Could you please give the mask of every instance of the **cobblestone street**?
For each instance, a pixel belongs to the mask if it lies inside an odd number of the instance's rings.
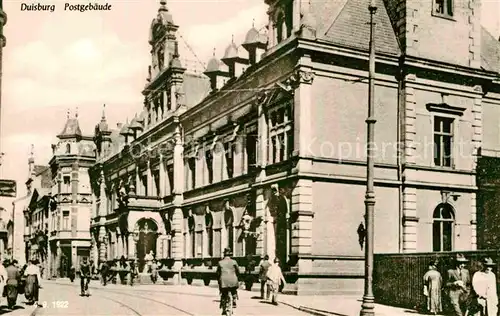
[[[118,285],[110,285],[103,287],[96,281],[90,285],[91,297],[81,297],[79,291],[79,285],[76,281],[72,284],[59,284],[49,281],[44,282],[40,297],[40,304],[45,306],[36,309],[35,315],[144,315],[220,315],[218,295],[217,289],[210,287],[184,286],[161,286],[161,291],[157,291],[151,286],[138,286],[134,287]],[[308,315],[305,313],[283,304],[275,306],[256,298],[256,292],[240,291],[238,305],[235,315]]]

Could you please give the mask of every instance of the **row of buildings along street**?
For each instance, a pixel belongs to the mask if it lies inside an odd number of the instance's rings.
[[[268,2],[269,23],[264,29],[250,28],[245,38],[234,38],[220,57],[215,54],[202,74],[181,63],[175,15],[162,0],[145,37],[151,45],[151,63],[143,92],[144,104],[138,104],[134,119],[115,125],[107,121],[105,105],[93,131],[80,130],[78,113],[69,113],[53,146],[53,157],[46,165],[28,156],[27,195],[16,199],[6,249],[22,263],[33,256],[41,259],[45,278],[63,277],[86,256],[97,267],[102,261],[135,260],[146,274],[146,256],[151,252],[162,264],[162,277],[210,280],[226,246],[243,265],[266,254],[280,259],[289,281],[286,290],[295,294],[360,293],[363,287],[365,233],[364,206],[366,175],[366,134],[369,21],[367,1],[273,1]],[[375,253],[396,253],[462,251],[499,248],[500,234],[495,221],[498,217],[500,132],[500,42],[481,26],[478,1],[444,1],[379,1],[375,17],[376,77],[375,105],[377,154],[375,158]]]

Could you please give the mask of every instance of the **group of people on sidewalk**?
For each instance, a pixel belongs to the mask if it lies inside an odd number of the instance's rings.
[[[28,264],[21,268],[19,268],[17,259],[6,259],[0,266],[0,290],[3,297],[6,297],[7,301],[7,306],[9,309],[13,309],[17,302],[18,295],[24,293],[27,303],[31,305],[35,304],[38,305],[39,297],[39,289],[41,289],[41,274],[39,266],[38,267],[39,261],[36,259],[30,260]]]
[[[481,262],[482,268],[471,277],[469,271],[465,267],[469,260],[459,253],[455,259],[455,267],[447,271],[446,279],[443,281],[441,274],[438,270],[438,261],[430,262],[429,269],[424,276],[424,294],[427,299],[427,311],[432,314],[436,315],[443,312],[442,295],[442,290],[444,290],[445,295],[448,299],[452,309],[452,315],[457,316],[497,316],[498,312],[498,306],[497,284],[496,277],[492,270],[496,265],[491,258],[486,258]]]

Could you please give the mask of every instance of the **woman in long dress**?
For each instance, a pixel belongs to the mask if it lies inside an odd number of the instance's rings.
[[[492,270],[496,265],[491,258],[485,258],[482,263],[484,268],[480,271],[478,271],[473,275],[472,284],[476,296],[476,307],[477,311],[470,308],[470,315],[479,316],[497,316],[498,312],[498,303],[497,286],[496,277]]]
[[[430,313],[435,315],[442,312],[441,290],[442,288],[442,278],[441,274],[437,270],[437,262],[435,261],[429,265],[429,269],[424,275],[424,294],[427,298],[427,311]]]
[[[24,273],[24,275],[26,278],[25,296],[29,304],[38,304],[39,296],[39,291],[41,280],[41,276],[39,267],[37,266],[38,260],[34,259],[35,260],[31,260]]]

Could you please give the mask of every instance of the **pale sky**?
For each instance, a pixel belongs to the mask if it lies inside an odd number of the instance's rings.
[[[4,8],[9,18],[4,32],[8,42],[3,55],[1,150],[5,153],[1,174],[2,178],[18,180],[18,196],[25,194],[24,183],[28,177],[27,161],[31,143],[35,145],[35,164],[46,164],[51,156],[51,144],[64,125],[68,108],[74,113],[78,106],[80,126],[84,134],[92,135],[94,127],[100,118],[102,106],[105,102],[108,121],[112,126],[142,110],[143,98],[141,94],[150,60],[148,34],[151,21],[157,14],[160,0],[123,0],[91,1],[112,4],[112,10],[107,12],[66,12],[62,11],[64,3],[86,3],[90,1],[59,0],[39,0],[41,4],[59,3],[57,12],[20,12],[20,0],[4,0]],[[266,23],[266,6],[262,0],[168,0],[168,6],[183,38],[179,40],[182,58],[206,63],[211,56],[214,46],[219,59],[234,33],[235,42],[241,43],[254,20],[258,29]],[[498,38],[499,32],[500,0],[483,0],[483,25]],[[184,39],[191,47],[197,56],[189,52],[183,43]],[[3,206],[10,210],[12,206]]]

